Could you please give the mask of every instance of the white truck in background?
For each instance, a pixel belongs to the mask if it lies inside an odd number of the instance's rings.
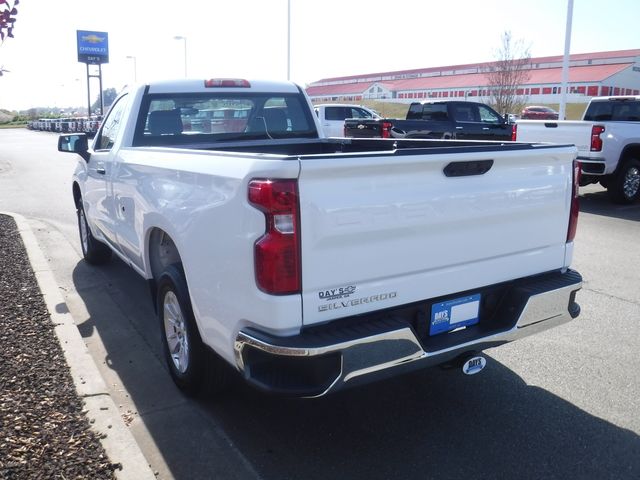
[[[147,279],[159,319],[165,360],[174,382],[186,392],[195,392],[204,384],[215,391],[224,387],[230,371],[238,371],[248,383],[270,392],[312,397],[422,367],[458,363],[468,375],[480,371],[486,362],[479,352],[573,320],[581,311],[575,297],[583,281],[570,267],[578,214],[576,147],[568,146],[446,140],[326,139],[305,91],[293,83],[219,79],[151,83],[124,92],[114,102],[91,146],[83,133],[61,135],[57,149],[81,156],[72,183],[83,255],[88,264],[101,264],[114,254]],[[190,119],[215,109],[243,111],[242,115],[222,115],[214,130]]]
[[[599,182],[607,190],[612,202],[623,204],[635,203],[640,197],[640,97],[636,96],[594,97],[588,105],[581,121],[531,120],[518,120],[516,127],[516,140],[527,142],[547,142],[563,144],[574,144],[578,149],[578,159],[581,165],[581,186]]]
[[[342,104],[319,104],[314,106],[314,110],[318,118],[323,131],[326,137],[344,137],[344,121],[348,118],[379,118],[379,115],[374,111],[366,107],[358,105]]]

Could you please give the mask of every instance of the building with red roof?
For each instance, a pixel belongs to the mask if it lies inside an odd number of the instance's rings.
[[[313,102],[359,101],[365,99],[391,100],[401,102],[410,102],[423,99],[464,98],[473,97],[476,101],[485,102],[489,100],[489,90],[487,74],[495,63],[482,63],[376,73],[323,79],[312,83],[306,89]],[[587,103],[592,96],[623,95],[640,95],[640,49],[570,55],[567,103]],[[525,97],[528,103],[560,103],[563,56],[531,58],[529,66],[530,72],[527,82],[518,89],[517,94]]]

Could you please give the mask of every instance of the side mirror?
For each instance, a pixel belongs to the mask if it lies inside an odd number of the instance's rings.
[[[58,151],[62,152],[75,153],[81,156],[85,161],[89,162],[88,142],[87,135],[83,133],[78,134],[64,135],[59,136],[58,143]]]

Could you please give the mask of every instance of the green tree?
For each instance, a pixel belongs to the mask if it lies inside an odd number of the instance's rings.
[[[117,96],[117,92],[115,88],[108,88],[103,90],[104,108],[104,113],[106,113],[109,107],[113,102]],[[92,105],[92,113],[98,113],[100,110],[100,98],[99,95]]]

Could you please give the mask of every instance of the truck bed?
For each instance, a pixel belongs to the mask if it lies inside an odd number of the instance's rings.
[[[240,152],[279,155],[295,157],[301,155],[324,155],[338,153],[364,153],[391,152],[395,155],[404,155],[409,150],[414,154],[420,154],[414,150],[422,149],[432,153],[438,150],[451,153],[470,151],[493,151],[499,148],[502,151],[540,149],[542,145],[522,142],[518,143],[499,141],[420,139],[410,139],[352,138],[328,138],[330,139],[271,140],[267,141],[261,140],[239,142],[219,142],[188,144],[170,147],[174,148],[227,152]]]

